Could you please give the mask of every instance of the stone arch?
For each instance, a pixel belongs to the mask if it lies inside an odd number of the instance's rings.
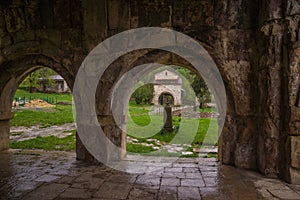
[[[159,103],[160,105],[164,105],[168,103],[168,104],[173,105],[174,105],[175,99],[176,99],[171,93],[164,91],[166,92],[162,92],[159,96]],[[167,98],[164,100],[165,95]]]
[[[47,67],[52,69],[62,76],[66,81],[70,89],[72,90],[74,78],[72,74],[64,67],[59,63],[52,59],[43,55],[37,55],[33,56],[32,55],[28,56],[20,57],[12,61],[7,62],[2,65],[6,73],[0,73],[0,80],[4,82],[4,84],[1,84],[0,101],[0,123],[1,127],[0,132],[0,150],[3,150],[9,148],[9,137],[10,131],[9,120],[13,118],[13,113],[11,112],[13,99],[15,93],[19,85],[29,74],[38,69],[42,67]],[[9,68],[5,69],[5,66],[9,66]]]
[[[291,102],[289,106],[281,100],[287,98],[293,100],[293,89],[289,89],[288,82],[294,82],[294,70],[288,67],[299,69],[298,64],[290,56],[294,48],[298,48],[299,36],[299,19],[294,17],[297,13],[298,4],[293,1],[272,1],[265,3],[238,2],[225,0],[215,1],[187,1],[179,4],[173,1],[137,2],[99,1],[93,0],[93,5],[87,1],[53,1],[50,7],[37,3],[40,1],[9,1],[1,2],[0,32],[1,50],[0,59],[1,67],[0,92],[8,84],[12,84],[16,81],[10,77],[10,66],[3,68],[6,59],[13,60],[15,55],[45,55],[65,64],[74,63],[69,57],[74,57],[78,62],[78,66],[70,66],[69,71],[74,77],[83,58],[77,55],[77,51],[82,47],[86,53],[106,38],[122,31],[145,26],[170,28],[184,33],[200,41],[216,62],[224,80],[228,99],[227,114],[222,141],[223,147],[220,151],[223,163],[256,170],[275,176],[284,173],[291,174],[285,169],[281,169],[283,164],[291,162],[291,158],[286,156],[291,154],[291,145],[286,144],[290,133],[299,130],[299,107]],[[0,107],[1,111],[0,119],[7,119],[11,114],[3,112],[4,107]],[[53,45],[63,50],[56,52],[57,48],[52,49]],[[193,12],[192,11],[204,10],[207,12]],[[113,80],[103,84],[113,84]],[[10,94],[11,90],[7,89],[5,93]],[[299,166],[296,170],[299,178]],[[15,50],[24,51],[16,54]],[[173,63],[176,64],[176,59],[172,58]],[[144,60],[148,59],[145,52]]]
[[[126,121],[126,116],[125,109],[120,109],[119,113],[116,120],[112,114],[110,102],[111,102],[113,89],[116,84],[126,72],[132,69],[137,66],[147,63],[158,63],[166,65],[175,65],[184,67],[190,69],[198,74],[198,72],[194,69],[192,65],[182,58],[175,54],[165,51],[153,49],[145,49],[141,50],[134,51],[122,56],[112,63],[104,72],[98,84],[96,95],[96,113],[102,129],[111,142],[125,150],[126,139],[124,143],[125,133],[116,125],[116,121],[122,121],[125,125]],[[127,103],[121,102],[116,106],[127,108]],[[104,97],[106,99],[99,100]]]
[[[166,95],[168,99],[167,101],[168,101],[170,105],[181,105],[175,100],[177,100],[174,95],[175,94],[170,93],[173,91],[168,91],[166,90],[157,95],[158,96],[157,101],[160,105],[162,105],[166,104],[166,100],[164,100],[164,96]],[[170,99],[168,98],[169,96],[170,98]]]

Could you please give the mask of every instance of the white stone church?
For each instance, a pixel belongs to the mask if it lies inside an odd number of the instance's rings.
[[[182,86],[182,79],[177,73],[170,70],[165,70],[155,74],[154,79],[154,95],[153,100],[152,100],[154,105],[163,105],[167,103],[177,106],[181,105],[182,101],[182,95],[183,91]]]

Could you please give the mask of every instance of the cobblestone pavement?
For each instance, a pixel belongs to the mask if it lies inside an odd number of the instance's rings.
[[[75,160],[75,153],[60,152],[30,151],[11,150],[7,152],[0,153],[0,199],[24,199],[28,200],[41,199],[39,200],[54,199],[58,200],[67,199],[150,199],[201,199],[206,200],[217,199],[244,200],[267,199],[300,199],[300,186],[290,185],[275,179],[266,178],[255,172],[239,170],[229,166],[219,166],[215,159],[189,159],[191,158],[180,159],[159,171],[149,174],[130,174],[114,170],[110,168],[100,165],[89,165]],[[161,163],[150,163],[154,164],[158,165]]]

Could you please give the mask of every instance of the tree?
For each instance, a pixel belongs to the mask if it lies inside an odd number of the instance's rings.
[[[204,109],[205,102],[206,103],[210,102],[211,99],[209,90],[205,82],[202,77],[198,76],[196,76],[193,81],[192,86],[195,92],[200,104],[199,107],[200,109]]]
[[[42,68],[33,72],[26,77],[20,85],[20,87],[28,88],[30,93],[31,93],[36,89],[41,87],[44,93],[47,87],[47,86],[51,86],[55,84],[55,81],[50,78],[51,75],[56,75],[57,73],[49,68]]]
[[[178,72],[183,76],[191,83],[193,82],[196,75],[196,74],[188,69],[181,67],[179,67],[175,70]]]
[[[133,98],[137,104],[145,103],[150,104],[153,98],[154,88],[153,84],[149,84],[141,85],[144,83],[139,82],[137,86],[137,88],[132,95],[131,98]]]
[[[184,93],[182,101],[186,104],[194,104],[195,102],[196,93],[195,92],[191,86],[192,82],[193,84],[194,79],[197,75],[193,72],[188,69],[181,67],[180,67],[175,70],[178,72],[182,75],[182,88],[184,89]]]

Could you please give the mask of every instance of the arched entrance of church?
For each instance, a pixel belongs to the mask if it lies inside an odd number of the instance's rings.
[[[158,100],[160,105],[165,105],[169,104],[170,105],[174,105],[174,99],[173,95],[167,92],[164,92],[159,95],[159,100]]]

